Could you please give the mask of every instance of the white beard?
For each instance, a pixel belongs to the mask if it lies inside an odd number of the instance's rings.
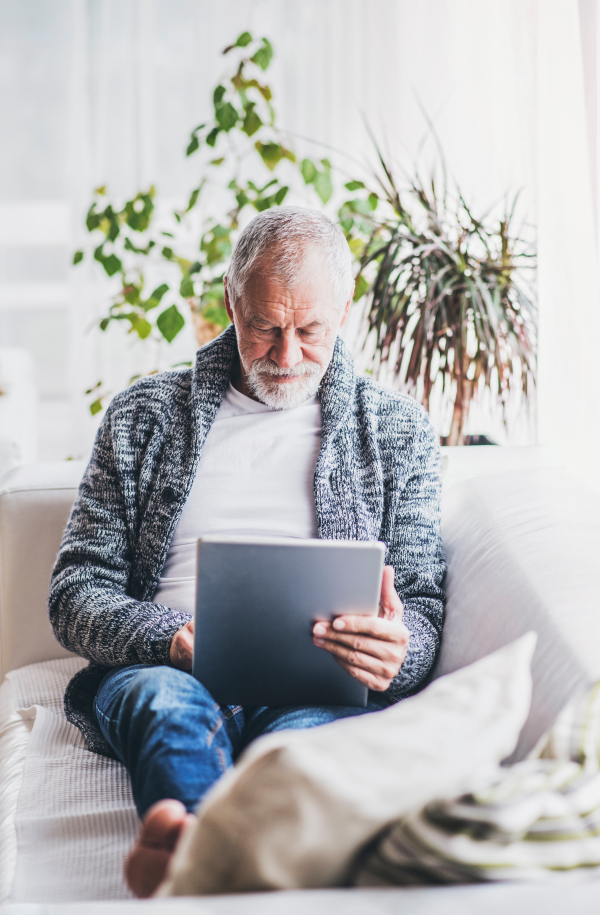
[[[257,398],[264,404],[275,410],[283,410],[295,408],[315,395],[325,371],[318,363],[305,361],[289,369],[281,369],[268,360],[256,360],[247,372],[247,381],[250,388]],[[278,383],[273,377],[282,375],[297,377],[295,382]]]

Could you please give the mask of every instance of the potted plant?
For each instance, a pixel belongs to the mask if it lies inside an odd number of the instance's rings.
[[[489,388],[505,416],[509,394],[518,387],[527,398],[536,373],[536,308],[528,277],[536,258],[531,244],[514,228],[516,196],[500,217],[475,217],[456,186],[450,194],[444,168],[439,189],[434,181],[408,180],[401,192],[389,165],[377,149],[381,171],[374,174],[378,191],[368,190],[362,182],[351,181],[345,187],[361,192],[357,198],[347,201],[339,212],[341,221],[360,260],[356,296],[365,295],[365,311],[358,347],[369,352],[370,369],[375,375],[394,353],[394,383],[418,398],[428,410],[433,387],[439,379],[444,394],[453,401],[451,426],[443,444],[464,445],[470,404],[483,388]]]

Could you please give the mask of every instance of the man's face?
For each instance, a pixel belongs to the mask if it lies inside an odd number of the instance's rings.
[[[275,409],[288,409],[296,406],[314,395],[330,362],[338,330],[345,321],[350,301],[342,314],[335,303],[333,286],[317,252],[307,252],[302,279],[291,289],[278,279],[268,262],[259,263],[247,279],[243,295],[233,311],[226,296],[227,311],[237,330],[241,367],[240,390]]]

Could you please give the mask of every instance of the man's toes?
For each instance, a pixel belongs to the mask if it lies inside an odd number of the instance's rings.
[[[165,849],[172,852],[177,842],[188,815],[185,806],[177,800],[168,799],[160,801],[153,805],[145,815],[138,840],[139,845]]]
[[[146,846],[136,845],[126,860],[124,870],[126,881],[133,893],[139,898],[150,898],[164,878],[171,856],[171,852],[165,849],[153,848]]]
[[[168,865],[184,825],[190,817],[184,805],[178,801],[169,799],[157,802],[145,815],[136,844],[126,860],[124,870],[127,883],[138,898],[147,898],[151,896],[165,877]]]

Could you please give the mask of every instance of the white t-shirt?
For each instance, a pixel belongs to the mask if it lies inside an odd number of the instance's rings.
[[[276,411],[243,395],[230,385],[204,444],[193,485],[176,528],[153,601],[182,612],[194,613],[196,545],[198,538],[208,534],[227,535],[273,536],[287,538],[313,538],[317,535],[313,480],[321,439],[321,405],[316,396],[293,409]]]

